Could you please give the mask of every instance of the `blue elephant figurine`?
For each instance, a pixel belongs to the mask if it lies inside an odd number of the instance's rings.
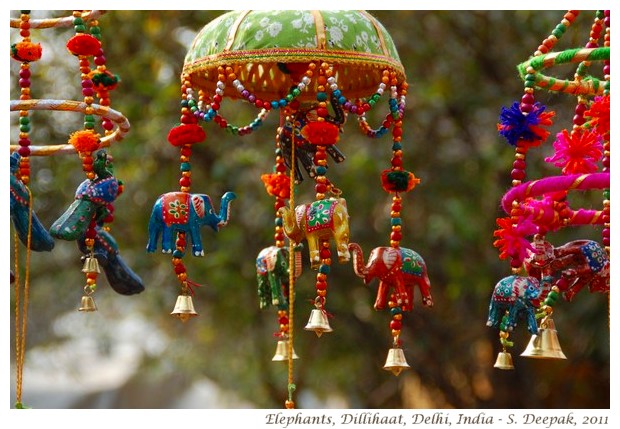
[[[204,256],[204,252],[201,239],[200,226],[207,225],[217,232],[219,228],[227,225],[229,218],[229,208],[231,201],[237,197],[233,192],[226,192],[221,199],[220,212],[216,215],[210,196],[203,194],[192,194],[185,192],[170,192],[160,196],[154,204],[149,222],[149,239],[147,245],[147,252],[152,253],[156,251],[160,233],[162,237],[162,252],[171,254],[175,247],[176,232],[183,232],[187,234],[192,243],[192,255],[197,256]]]
[[[113,203],[122,191],[122,182],[114,178],[111,160],[103,149],[97,152],[93,164],[93,170],[96,175],[94,180],[86,179],[77,188],[73,202],[60,218],[55,221],[50,228],[50,232],[53,237],[65,240],[74,241],[83,237],[92,220],[98,221],[106,218],[110,213],[109,205]]]
[[[21,157],[16,151],[10,155],[10,214],[13,225],[21,242],[28,247],[28,236],[30,228],[30,249],[36,251],[51,251],[54,247],[54,242],[53,238],[39,220],[35,212],[30,210],[31,199],[26,185],[17,177],[16,173],[20,162]]]
[[[288,289],[290,276],[289,265],[289,250],[285,247],[270,246],[261,250],[258,255],[256,261],[256,274],[258,285],[258,293],[260,310],[266,308],[272,305],[277,306],[279,310],[284,310],[288,309],[288,297],[287,293]],[[301,251],[302,245],[295,246],[294,255],[295,260],[294,275],[296,279],[301,273]]]
[[[492,295],[489,307],[489,314],[487,322],[487,326],[492,327],[498,327],[504,315],[507,314],[507,322],[508,330],[512,331],[517,324],[517,320],[523,315],[525,315],[528,323],[528,331],[534,335],[538,333],[538,329],[535,312],[540,300],[544,299],[551,289],[553,279],[550,277],[545,277],[541,283],[536,277],[512,275],[504,278],[496,284]]]
[[[99,264],[103,269],[109,284],[114,291],[122,295],[133,295],[142,292],[145,288],[141,278],[131,270],[120,255],[118,246],[113,236],[99,225],[95,227],[96,235],[93,253]],[[85,243],[85,235],[77,241],[78,247],[82,253],[86,256],[90,255],[90,250]]]

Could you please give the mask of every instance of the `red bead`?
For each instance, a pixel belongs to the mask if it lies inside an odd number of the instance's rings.
[[[513,162],[513,167],[516,169],[520,170],[524,170],[526,167],[526,162],[522,159],[518,159]]]
[[[585,119],[583,116],[576,114],[578,115],[574,115],[573,120],[573,124],[577,125],[579,126],[584,124],[585,123]]]
[[[93,228],[88,228],[85,234],[85,237],[89,239],[94,239],[97,235],[97,233],[95,229]]]
[[[323,281],[317,281],[315,287],[318,290],[326,290],[327,288],[327,283]]]
[[[222,101],[222,96],[218,94],[216,94],[215,96],[214,94],[213,100],[214,102],[219,103]]]
[[[288,317],[284,316],[278,319],[278,323],[284,325],[289,323],[289,321]]]
[[[392,166],[397,167],[401,167],[403,163],[402,158],[400,157],[393,157],[391,161]]]
[[[399,231],[392,231],[390,235],[390,240],[396,241],[400,241],[402,238],[402,233]]]
[[[395,137],[401,137],[402,135],[402,127],[395,127],[393,130],[392,135]]]
[[[523,180],[525,177],[525,171],[520,169],[516,169],[516,168],[511,171],[511,178],[515,180]]]
[[[276,211],[280,208],[284,207],[286,205],[284,201],[282,200],[277,200],[275,204],[274,203],[274,207]]]
[[[522,103],[521,102],[520,107],[521,112],[529,113],[533,110],[533,106],[532,104]]]
[[[534,95],[530,93],[527,93],[522,96],[521,101],[524,104],[534,104],[535,100],[535,99]]]
[[[189,157],[191,156],[192,151],[191,147],[184,146],[186,147],[181,148],[180,153],[182,156]]]
[[[30,155],[31,151],[29,147],[25,146],[21,147],[18,150],[19,155],[23,157],[27,157]]]
[[[190,177],[184,176],[179,180],[179,182],[180,186],[184,187],[188,187],[191,185],[191,181]]]
[[[322,259],[326,259],[331,257],[331,252],[329,248],[322,248],[320,251],[320,258]]]
[[[220,108],[220,104],[215,102],[211,104],[211,108],[215,111],[218,111]]]
[[[319,183],[315,185],[315,191],[318,193],[325,193],[327,190],[327,185],[322,183]]]
[[[285,237],[284,233],[283,233],[279,232],[281,233],[275,233],[274,235],[274,239],[277,241],[282,241],[286,238]]]
[[[102,121],[102,127],[106,130],[108,131],[113,129],[114,126],[112,122],[108,119],[104,118]]]
[[[390,328],[396,330],[400,330],[402,327],[402,322],[399,320],[392,320],[390,323]]]
[[[186,267],[181,262],[174,266],[175,275],[176,274],[181,274],[186,272]]]
[[[20,69],[19,76],[21,78],[27,79],[30,78],[31,74],[31,73],[30,69],[28,69],[22,68],[24,69]]]
[[[283,163],[278,163],[275,168],[276,172],[280,172],[282,173],[286,172],[286,165]]]
[[[317,107],[317,114],[319,117],[323,117],[323,118],[328,116],[328,112],[327,108],[323,107],[319,107],[318,109]]]
[[[575,109],[575,113],[581,115],[583,115],[588,108],[585,104],[581,103],[578,103]]]

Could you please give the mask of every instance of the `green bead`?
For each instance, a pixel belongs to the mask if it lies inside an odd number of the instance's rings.
[[[524,84],[525,87],[528,88],[534,88],[535,86],[535,82],[531,81],[527,81],[527,79]]]
[[[90,122],[84,122],[84,127],[85,129],[89,129],[91,130],[95,128],[95,124]]]
[[[96,35],[101,34],[101,30],[100,27],[96,26],[94,26],[90,28],[90,31],[92,35]]]
[[[278,218],[280,217],[276,218],[275,219],[275,226],[281,227],[282,225],[283,227],[283,222],[282,218]]]
[[[299,96],[301,92],[298,88],[294,88],[292,91],[293,96],[295,97]]]
[[[392,307],[390,310],[390,312],[392,316],[397,315],[402,313],[402,309],[399,307]]]
[[[20,132],[25,133],[26,133],[30,132],[31,128],[29,124],[21,124],[19,130],[20,128]]]
[[[604,199],[610,200],[610,189],[606,189],[603,191],[603,195]]]
[[[325,92],[318,92],[316,97],[319,102],[326,101],[327,99],[327,93]]]
[[[88,114],[84,116],[84,121],[87,122],[93,122],[95,121],[95,117],[92,115]]]
[[[83,19],[80,17],[76,17],[75,19],[74,17],[73,24],[76,25],[83,25],[84,23]]]
[[[286,97],[285,97],[288,102],[291,102],[294,98],[295,97],[291,94],[287,94]]]
[[[86,29],[87,28],[83,25],[75,25],[74,30],[75,28],[76,33],[85,33]]]
[[[535,74],[531,73],[527,73],[529,74],[526,74],[525,79],[527,81],[535,81],[536,79],[536,78]]]
[[[188,106],[191,107],[195,107],[197,105],[196,101],[192,99],[188,101]]]
[[[28,125],[30,122],[29,118],[27,117],[20,117],[19,121],[21,125]]]
[[[371,98],[372,99],[368,100],[368,104],[371,106],[373,106],[377,103],[376,102],[375,100]]]

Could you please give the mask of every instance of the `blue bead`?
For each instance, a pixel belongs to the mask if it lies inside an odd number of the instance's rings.
[[[289,102],[285,99],[281,99],[279,100],[279,104],[281,107],[285,107],[288,103]]]
[[[402,225],[402,221],[401,218],[391,218],[391,225],[393,226]]]
[[[393,152],[394,151],[403,149],[402,148],[402,144],[398,143],[394,143],[392,147]]]
[[[345,104],[347,100],[346,97],[342,96],[341,95],[338,99],[338,103],[341,104]]]
[[[184,252],[181,251],[177,249],[175,251],[174,249],[172,256],[175,258],[182,258],[184,256]]]
[[[316,173],[321,176],[326,174],[327,170],[328,169],[324,166],[316,166],[315,169]]]
[[[279,105],[278,101],[271,101],[271,103],[270,103],[272,108],[274,109],[278,109],[280,107],[280,103]]]
[[[327,93],[325,92],[317,92],[317,100],[320,101],[326,101],[327,99]]]
[[[330,266],[325,264],[320,265],[320,266],[318,271],[323,274],[329,274],[330,270]]]
[[[191,164],[188,162],[184,162],[180,164],[180,171],[191,171]]]

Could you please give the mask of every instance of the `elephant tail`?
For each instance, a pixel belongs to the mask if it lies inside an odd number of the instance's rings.
[[[132,271],[119,254],[111,254],[103,268],[105,274],[109,284],[114,291],[122,295],[132,295],[137,294],[145,290],[145,287],[140,277]]]
[[[229,220],[230,212],[230,205],[231,201],[237,198],[236,194],[233,192],[226,192],[222,197],[221,201],[219,218],[218,227],[226,226]]]

